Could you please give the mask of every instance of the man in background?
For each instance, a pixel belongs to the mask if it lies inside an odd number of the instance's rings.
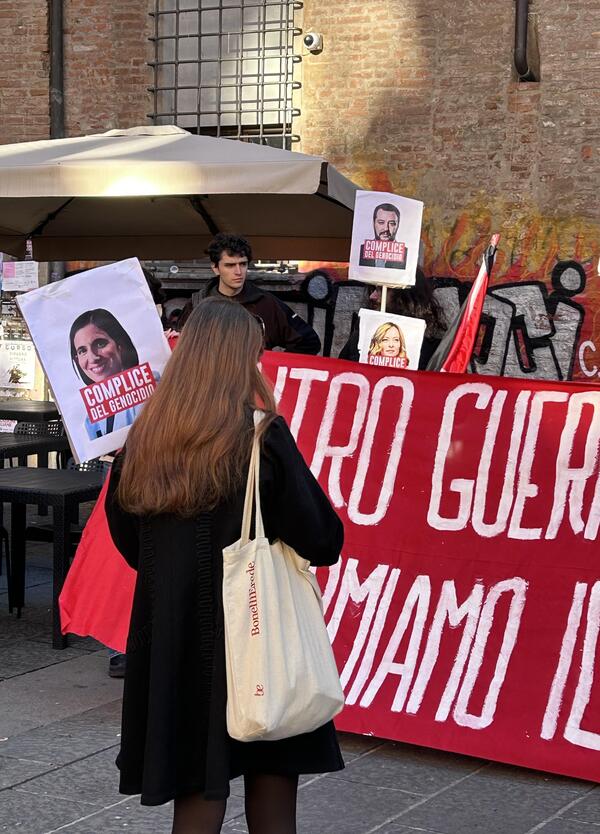
[[[259,288],[247,280],[248,267],[252,259],[250,243],[243,237],[220,233],[212,240],[207,249],[214,277],[203,291],[195,293],[182,317],[183,322],[195,306],[204,298],[214,296],[226,297],[242,305],[252,314],[263,322],[266,349],[278,348],[294,353],[316,354],[320,349],[320,341],[315,331],[285,304],[268,291]]]

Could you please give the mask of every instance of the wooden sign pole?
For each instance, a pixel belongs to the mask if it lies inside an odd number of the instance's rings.
[[[387,292],[387,286],[383,285],[381,289],[381,302],[380,311],[382,312],[386,312]]]

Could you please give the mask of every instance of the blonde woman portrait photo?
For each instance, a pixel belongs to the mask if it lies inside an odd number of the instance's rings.
[[[409,366],[409,361],[404,336],[400,328],[395,324],[391,322],[385,322],[376,329],[371,338],[369,349],[369,364],[381,364],[377,361],[373,362],[370,360],[375,357],[393,358],[398,360],[392,366],[405,368]]]

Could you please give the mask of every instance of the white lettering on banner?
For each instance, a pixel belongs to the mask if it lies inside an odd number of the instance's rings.
[[[370,629],[372,621],[389,568],[387,565],[378,565],[361,584],[357,574],[358,559],[349,558],[346,563],[336,603],[327,627],[331,643],[335,639],[342,617],[349,600],[356,604],[367,601],[362,613],[358,630],[348,659],[340,676],[342,687],[348,682],[361,653]]]
[[[371,673],[376,652],[386,620],[396,587],[401,571],[397,568],[393,568],[390,572],[388,580],[375,618],[375,622],[370,634],[365,653],[354,682],[346,698],[346,703],[353,704],[357,701]]]
[[[531,483],[531,473],[544,404],[565,402],[568,398],[567,392],[550,391],[535,393],[532,399],[531,410],[520,463],[516,498],[509,526],[509,536],[516,539],[527,540],[540,539],[542,532],[542,528],[526,528],[521,525],[525,504],[528,499],[537,496],[539,489],[538,485]]]
[[[427,522],[434,530],[461,531],[470,523],[476,535],[487,539],[503,534],[509,539],[527,540],[554,539],[567,524],[574,534],[594,541],[600,529],[600,473],[596,472],[600,450],[600,391],[586,391],[570,395],[563,391],[519,391],[511,409],[507,404],[509,392],[481,381],[458,384],[446,397],[432,472]],[[415,397],[414,383],[407,377],[383,376],[373,384],[363,373],[349,372],[331,376],[327,370],[278,366],[275,389],[278,402],[289,380],[298,381],[294,402],[287,407],[292,434],[297,438],[311,408],[316,388],[324,385],[327,393],[310,467],[316,477],[320,476],[327,458],[331,459],[326,488],[335,508],[347,507],[348,520],[355,525],[376,526],[386,517],[393,500]],[[554,493],[546,527],[528,527],[523,523],[528,501],[539,496],[539,485],[530,481],[536,456],[549,451],[556,456],[554,470]],[[463,459],[460,454],[471,407],[484,432],[475,477],[450,477],[447,473],[451,460],[456,467]],[[537,445],[547,404],[561,404],[553,418],[554,427],[560,412],[565,413],[559,447]],[[350,389],[357,393],[345,420],[340,420],[340,401]],[[494,478],[490,490],[490,474],[494,459],[502,461],[503,453],[507,456],[501,478]],[[449,513],[443,513],[444,499],[453,493],[458,496],[458,506]],[[386,467],[380,481],[371,476],[370,469],[373,460]],[[508,452],[498,445],[498,435],[508,436],[507,420],[512,419]],[[351,422],[349,434],[335,446],[336,430]],[[365,485],[373,492],[374,506],[362,507]],[[349,495],[342,493],[342,469],[347,476]],[[490,493],[501,489],[497,505],[492,508]],[[381,441],[382,412],[389,430]],[[393,439],[389,441],[390,423],[395,420]],[[397,390],[398,404],[385,399],[393,395]],[[585,425],[585,444],[578,439]],[[545,497],[541,508],[550,507],[549,498]],[[593,409],[593,418],[588,420],[586,409]],[[594,493],[591,499],[591,479],[595,479]],[[357,460],[354,473],[351,459]],[[583,463],[578,459],[583,447]],[[548,492],[553,484],[544,484]]]
[[[429,577],[425,575],[419,575],[415,579],[406,597],[402,610],[378,668],[360,702],[360,707],[369,707],[387,676],[393,674],[401,677],[391,708],[394,713],[402,710],[415,670],[419,647],[429,606],[431,591],[431,585]],[[412,616],[415,607],[417,609],[409,642],[403,662],[398,662],[394,659]]]
[[[558,717],[563,700],[564,690],[571,665],[583,609],[583,605],[588,588],[588,583],[578,582],[575,587],[566,627],[563,637],[558,664],[552,684],[542,725],[541,735],[542,739],[551,740],[555,735]]]
[[[409,420],[414,394],[414,385],[410,380],[400,377],[384,377],[375,384],[370,405],[367,423],[348,504],[348,516],[353,523],[363,525],[373,525],[378,523],[384,518],[393,495],[393,490],[400,461],[406,430]],[[385,390],[394,387],[402,389],[402,401],[395,427],[393,440],[375,510],[370,513],[360,513],[359,506],[367,476],[373,444],[379,420],[382,397]]]
[[[590,540],[595,540],[597,536],[600,523],[600,474],[597,481],[587,522],[584,533],[584,538]]]
[[[490,469],[508,393],[483,383],[464,383],[451,391],[446,400],[437,446],[431,482],[431,494],[427,518],[429,525],[438,530],[463,530],[470,521],[474,531],[480,536],[486,538],[497,536],[507,530],[508,538],[523,540],[542,539],[543,528],[523,526],[523,517],[527,501],[538,496],[540,486],[530,481],[545,404],[568,402],[555,466],[553,504],[544,538],[554,539],[565,522],[565,507],[569,501],[568,523],[574,534],[583,534],[586,539],[596,539],[600,525],[600,477],[596,471],[600,449],[600,392],[594,391],[571,394],[559,391],[519,392],[514,406],[509,450],[507,455],[497,513],[494,522],[485,521],[487,506]],[[458,404],[466,396],[475,396],[474,408],[480,411],[490,408],[476,478],[453,478],[445,487],[444,475],[448,461],[452,456],[453,434]],[[586,430],[583,461],[579,466],[571,466],[573,456],[578,455],[583,443],[574,444],[584,421],[584,407],[593,408],[593,415]],[[444,490],[459,494],[458,509],[450,517],[440,514]],[[585,522],[584,507],[587,486],[591,478],[596,478],[594,496]],[[524,432],[525,437],[519,458],[519,450]]]
[[[456,723],[475,729],[481,729],[490,725],[493,720],[501,687],[504,681],[510,658],[516,642],[526,597],[527,583],[524,579],[517,577],[497,583],[492,587],[484,603],[466,673],[459,692],[453,714]],[[482,711],[479,716],[467,713],[468,703],[481,667],[486,646],[489,636],[497,603],[503,593],[513,593],[502,643],[499,652],[493,677],[485,697]]]
[[[320,426],[313,458],[310,468],[316,478],[318,478],[323,464],[326,457],[331,458],[327,492],[332,503],[336,507],[341,507],[345,504],[341,491],[340,483],[342,463],[346,457],[351,457],[356,451],[360,434],[365,418],[370,390],[369,382],[363,374],[349,372],[335,376],[331,381],[322,421]],[[350,435],[346,444],[342,446],[329,446],[336,415],[340,394],[344,386],[352,386],[358,389],[358,401],[354,413]]]
[[[338,584],[343,562],[341,555],[336,563],[328,568],[328,577],[325,589],[322,595],[323,614],[326,614],[334,595]]]
[[[454,389],[448,396],[445,403],[442,424],[440,430],[432,479],[432,489],[427,518],[429,524],[436,529],[445,530],[460,530],[466,527],[470,515],[473,491],[473,481],[464,479],[453,479],[449,485],[449,490],[460,495],[458,514],[456,518],[447,518],[440,515],[440,508],[445,464],[449,453],[452,436],[452,431],[457,404],[461,398],[471,395],[476,395],[475,407],[480,410],[486,408],[494,391],[490,385],[483,383],[465,383]]]
[[[341,507],[346,503],[341,491],[341,470],[345,458],[351,458],[356,452],[367,412],[368,418],[348,504],[348,516],[354,523],[364,525],[375,525],[384,518],[391,501],[414,396],[414,384],[408,379],[397,377],[383,377],[374,385],[372,396],[368,379],[362,374],[350,372],[334,376],[329,383],[328,394],[311,464],[312,473],[318,478],[326,458],[331,459],[328,481],[328,494],[334,506]],[[372,512],[361,512],[359,508],[377,432],[382,401],[385,391],[391,389],[402,389],[402,399],[391,445],[387,452],[386,468],[375,508]],[[314,382],[328,382],[330,372],[307,368],[289,368],[281,365],[276,372],[275,393],[276,402],[280,402],[288,379],[301,380],[290,422],[290,431],[297,440],[304,418]],[[358,389],[358,397],[349,437],[345,445],[335,446],[330,445],[331,435],[338,412],[339,398],[344,386],[352,386]]]
[[[565,739],[576,745],[585,747],[593,750],[600,751],[600,732],[587,731],[581,727],[585,711],[589,703],[594,679],[594,672],[596,652],[600,628],[600,580],[592,586],[588,605],[587,620],[579,678],[564,735]]]
[[[557,460],[554,500],[549,524],[544,538],[550,539],[555,538],[563,519],[567,497],[569,498],[569,518],[572,530],[576,533],[581,532],[585,527],[582,515],[585,488],[588,480],[593,474],[596,468],[600,438],[600,391],[576,393],[570,397],[565,425],[562,432]],[[593,415],[586,439],[583,465],[575,468],[570,467],[575,438],[584,405],[593,407]]]
[[[484,523],[490,467],[505,400],[507,395],[507,391],[498,391],[493,400],[476,481],[472,521],[473,529],[483,537],[494,537],[505,530],[513,501],[515,477],[521,440],[529,401],[531,394],[526,391],[520,392],[515,403],[513,425],[497,516],[494,523]]]
[[[307,368],[291,368],[289,375],[290,379],[297,379],[301,380],[294,410],[290,423],[290,431],[297,441],[299,431],[305,412],[313,381],[326,382],[329,377],[329,372],[325,371]]]
[[[284,389],[287,377],[288,369],[286,366],[279,366],[277,370],[277,374],[276,379],[274,386],[274,398],[277,405],[279,404],[282,396],[283,390]],[[261,367],[259,362],[259,368]]]
[[[448,651],[441,651],[445,633],[462,625],[463,632],[435,713],[436,722],[444,722],[451,718],[458,725],[481,731],[493,723],[500,695],[518,638],[529,585],[521,576],[504,579],[490,587],[487,593],[481,581],[476,582],[459,605],[454,579],[443,581],[430,625],[426,623],[432,604],[431,580],[427,575],[417,575],[404,597],[401,610],[374,674],[373,669],[396,590],[401,571],[384,564],[378,564],[362,582],[359,577],[360,561],[350,557],[338,572],[331,569],[328,583],[330,601],[340,591],[327,626],[332,644],[342,634],[344,617],[360,620],[351,646],[340,675],[345,690],[362,655],[354,681],[346,695],[346,704],[369,708],[390,674],[400,678],[390,710],[415,715],[422,709],[424,697],[438,662],[448,663]],[[593,587],[590,595],[580,671],[572,704],[564,705],[564,692],[574,656],[588,585],[583,582],[576,583],[557,668],[548,698],[540,734],[541,739],[550,740],[555,736],[558,716],[563,708],[569,712],[563,737],[574,745],[600,751],[600,733],[582,727],[594,684],[595,660],[600,632],[600,584],[599,580]],[[502,638],[487,689],[479,715],[469,712],[469,703],[489,652],[490,635],[501,630]],[[506,616],[498,617],[498,603],[508,595]],[[396,659],[396,652],[408,634],[407,646],[403,660]],[[424,642],[424,649],[419,660],[420,647]],[[436,687],[442,685],[438,677]]]
[[[485,586],[477,581],[459,606],[454,580],[443,581],[428,633],[422,658],[418,660],[431,600],[431,584],[428,575],[418,575],[404,597],[403,606],[374,675],[372,670],[400,573],[399,569],[380,564],[361,582],[358,576],[359,561],[351,557],[345,565],[339,585],[339,594],[328,624],[330,639],[334,644],[344,615],[356,618],[358,605],[363,604],[358,628],[340,676],[345,689],[364,650],[355,680],[346,696],[346,704],[354,705],[365,689],[359,704],[363,708],[370,707],[389,674],[401,677],[391,707],[392,712],[418,713],[439,657],[443,632],[448,627],[453,629],[465,622],[459,646],[435,715],[435,721],[446,721],[455,703],[453,718],[459,724],[480,730],[492,723],[497,703],[517,637],[528,584],[519,577],[504,580],[491,587],[484,601]],[[512,595],[493,676],[485,696],[481,716],[468,714],[467,707],[481,669],[498,602],[506,594]],[[396,654],[410,626],[411,630],[403,662],[396,659]]]
[[[483,584],[477,583],[460,607],[457,600],[455,584],[453,580],[444,580],[442,588],[417,676],[406,709],[407,713],[415,714],[419,709],[439,655],[442,633],[447,622],[452,629],[458,627],[465,618],[467,620],[449,679],[443,694],[437,714],[439,720],[445,720],[453,703],[471,647],[477,624],[484,594]]]

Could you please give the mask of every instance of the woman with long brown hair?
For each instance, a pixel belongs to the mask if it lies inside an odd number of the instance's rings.
[[[222,590],[222,550],[240,538],[245,484],[254,429],[253,412],[258,407],[263,411],[260,492],[266,536],[281,539],[316,566],[336,563],[343,539],[342,525],[303,459],[283,419],[276,415],[273,395],[257,367],[262,350],[261,324],[242,307],[225,299],[211,299],[201,303],[188,319],[159,385],[129,433],[125,450],[114,463],[106,504],[110,530],[117,547],[138,574],[128,640],[121,745],[118,761],[121,793],[141,795],[142,804],[155,805],[174,800],[173,834],[210,834],[221,830],[231,778],[244,774],[246,815],[250,834],[294,834],[298,774],[340,770],[343,764],[332,722],[308,734],[278,741],[236,742],[228,736],[226,726],[226,684]]]

